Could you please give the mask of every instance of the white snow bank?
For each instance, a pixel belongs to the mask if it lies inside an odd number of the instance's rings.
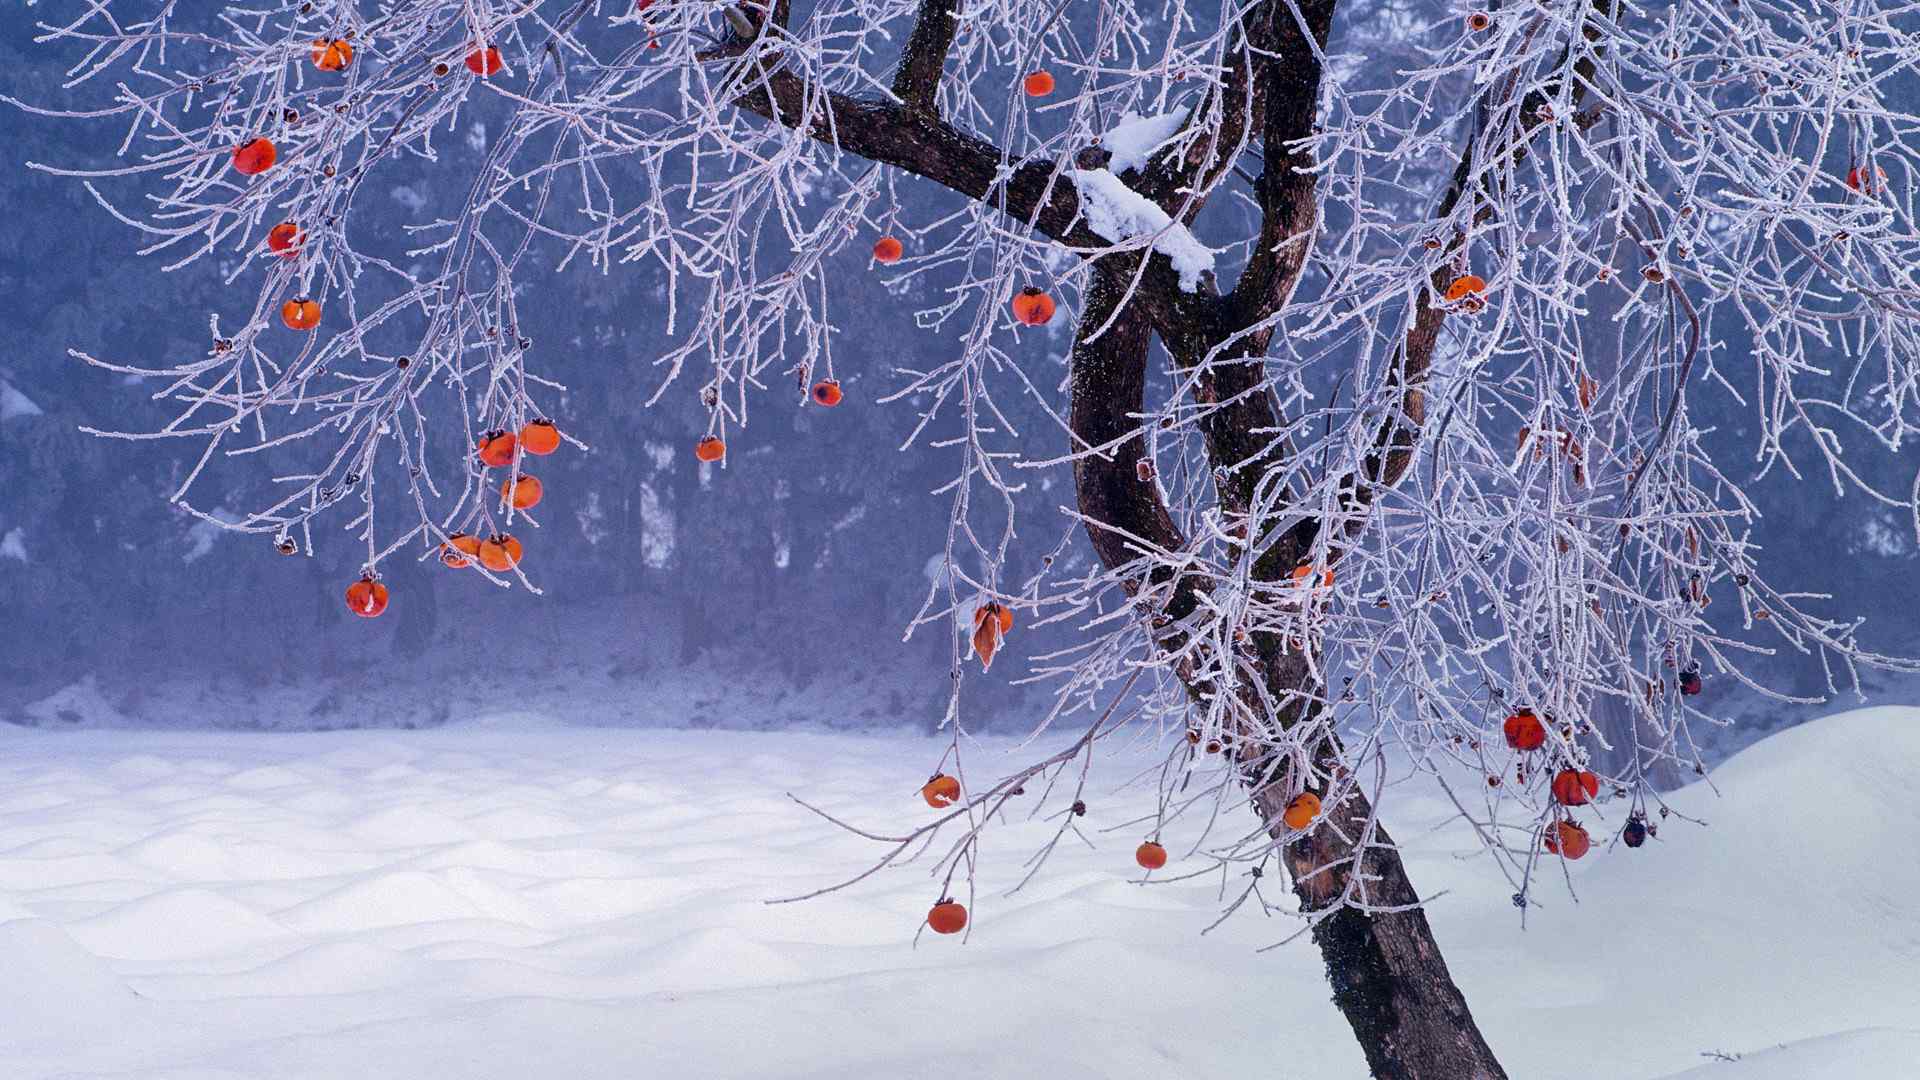
[[[0,1048],[11,1039],[29,1043],[100,1037],[102,1027],[122,1020],[137,1002],[133,994],[105,961],[90,953],[52,921],[36,918],[8,918],[0,897],[0,955]]]
[[[468,1080],[657,1076],[683,1080],[877,1080],[915,1074],[1089,1080],[1285,1075],[1346,1080],[1366,1071],[1310,943],[1257,954],[1297,925],[1246,911],[1201,937],[1221,905],[1218,877],[1141,884],[1130,854],[1156,803],[1150,788],[1113,789],[1154,760],[1130,747],[1100,760],[1081,842],[1064,843],[1030,887],[1006,894],[1055,823],[1014,814],[986,838],[971,939],[911,939],[939,887],[919,861],[803,904],[765,905],[860,873],[881,850],[800,810],[790,791],[855,824],[896,831],[928,818],[916,791],[940,755],[939,742],[906,736],[556,728],[531,722],[523,729],[458,726],[423,732],[284,734],[11,731],[0,759],[0,1076],[10,1080],[315,1080],[455,1076]],[[1920,833],[1920,709],[1874,709],[1831,717],[1754,745],[1703,783],[1673,795],[1677,815],[1638,852],[1607,842],[1623,815],[1612,801],[1582,812],[1600,842],[1571,873],[1578,903],[1550,872],[1522,928],[1508,893],[1440,791],[1409,785],[1390,795],[1388,816],[1421,890],[1450,965],[1510,1075],[1536,1080],[1889,1080],[1914,1076],[1920,996],[1920,881],[1909,838]],[[967,747],[970,776],[1047,752],[995,738]],[[1168,827],[1169,877],[1192,867],[1193,823]],[[1702,1065],[1706,1051],[1743,1059]]]
[[[1200,243],[1185,226],[1176,223],[1155,203],[1129,188],[1109,169],[1078,169],[1068,172],[1081,197],[1080,211],[1092,231],[1107,240],[1118,243],[1152,235],[1152,249],[1168,256],[1178,274],[1180,289],[1191,292],[1198,287],[1200,274],[1214,268],[1214,252]]]
[[[1535,887],[1544,908],[1529,914],[1519,967],[1503,987],[1517,999],[1489,1025],[1495,1047],[1540,1029],[1564,1033],[1573,1009],[1584,1018],[1562,1045],[1574,1057],[1607,1065],[1586,1075],[1661,1077],[1697,1064],[1705,1051],[1744,1052],[1871,1026],[1911,1028],[1920,1013],[1920,923],[1920,863],[1912,857],[1910,837],[1920,834],[1920,804],[1910,795],[1920,770],[1920,710],[1882,706],[1819,719],[1755,743],[1699,782],[1669,797],[1675,816],[1655,819],[1660,833],[1637,852],[1615,842],[1626,812],[1620,802],[1603,802],[1585,819],[1596,840],[1594,853],[1571,868],[1576,905],[1556,881]],[[1510,924],[1477,902],[1452,927],[1476,926],[1467,940],[1493,940]],[[1910,1063],[1906,1071],[1828,1074],[1858,1080],[1920,1074]],[[1412,872],[1424,891],[1448,885],[1423,865]],[[1515,1070],[1515,1075],[1578,1075],[1569,1063],[1556,1071]]]
[[[1699,871],[1751,872],[1755,867],[1768,867],[1764,889],[1779,900],[1830,919],[1863,918],[1862,933],[1872,933],[1888,914],[1914,910],[1920,891],[1920,859],[1913,858],[1908,838],[1920,835],[1920,802],[1913,797],[1920,778],[1920,709],[1877,707],[1846,712],[1783,731],[1736,754],[1712,774],[1721,796],[1711,799],[1697,784],[1687,805],[1711,826],[1687,861]],[[1920,972],[1920,939],[1906,948]]]
[[[1154,153],[1168,144],[1186,123],[1190,110],[1183,108],[1148,117],[1127,110],[1119,122],[1101,136],[1100,145],[1112,155],[1108,167],[1115,175],[1144,169]]]
[[[1751,1053],[1738,1053],[1736,1061],[1719,1061],[1677,1074],[1667,1080],[1883,1080],[1920,1075],[1920,1030],[1873,1028],[1834,1034]]]

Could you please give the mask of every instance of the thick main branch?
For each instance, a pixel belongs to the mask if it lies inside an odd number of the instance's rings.
[[[1012,162],[999,147],[913,104],[827,91],[781,65],[777,57],[747,57],[752,40],[707,54],[707,59],[742,62],[745,89],[734,98],[739,107],[848,153],[920,176],[986,205],[1056,241],[1090,255],[1109,250],[1113,243],[1090,229],[1081,215],[1077,190],[1060,163],[1050,160]],[[1175,334],[1180,326],[1213,323],[1224,303],[1207,282],[1194,292],[1179,288],[1179,277],[1166,254],[1150,253],[1134,288],[1157,332]],[[910,64],[921,64],[921,75],[932,69],[935,53],[914,54],[911,49],[895,88],[924,89],[920,77],[906,78]],[[938,1],[931,0],[921,22]],[[937,57],[944,64],[945,47]]]

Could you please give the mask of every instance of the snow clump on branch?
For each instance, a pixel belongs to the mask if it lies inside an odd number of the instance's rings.
[[[1130,111],[1123,114],[1123,119],[1101,136],[1100,145],[1111,154],[1108,168],[1116,175],[1131,171],[1143,171],[1154,153],[1167,146],[1186,124],[1190,110],[1183,108],[1169,112],[1146,117]]]
[[[1180,288],[1188,293],[1197,290],[1201,273],[1214,270],[1214,252],[1201,244],[1186,227],[1177,223],[1153,201],[1127,187],[1113,172],[1105,168],[1072,170],[1069,174],[1081,196],[1081,211],[1089,228],[1096,234],[1117,244],[1151,235],[1151,249],[1167,256],[1178,274]]]

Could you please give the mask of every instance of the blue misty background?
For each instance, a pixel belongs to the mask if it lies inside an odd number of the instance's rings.
[[[431,725],[469,714],[528,708],[578,722],[715,726],[934,726],[946,706],[954,641],[939,625],[901,641],[946,541],[949,497],[934,493],[959,467],[956,450],[900,449],[925,402],[876,403],[899,385],[895,365],[922,366],[954,339],[914,328],[911,313],[950,282],[934,277],[892,294],[867,267],[864,239],[840,255],[836,363],[848,402],[831,412],[804,405],[785,385],[759,401],[726,469],[703,479],[688,453],[705,420],[690,379],[648,409],[665,332],[664,278],[653,265],[544,272],[524,308],[539,370],[569,386],[556,417],[594,452],[564,451],[540,465],[548,494],[527,567],[547,595],[499,589],[426,560],[383,563],[395,600],[386,618],[368,622],[347,615],[340,592],[359,570],[360,548],[346,534],[318,529],[316,551],[286,559],[262,536],[221,533],[167,505],[200,446],[192,442],[99,440],[80,425],[151,431],[172,416],[153,382],[92,369],[67,357],[70,347],[128,364],[170,364],[206,351],[208,312],[236,319],[253,303],[252,271],[225,285],[225,265],[208,259],[171,274],[136,253],[139,237],[95,205],[79,182],[26,170],[26,160],[104,167],[124,130],[115,122],[55,121],[7,111],[0,167],[0,299],[10,342],[0,367],[0,720],[36,725],[181,724],[276,728]],[[1831,609],[1868,617],[1867,643],[1886,652],[1920,652],[1920,605],[1912,604],[1913,527],[1900,512],[1774,471],[1751,485],[1767,515],[1756,536],[1781,583],[1836,596]],[[360,235],[393,234],[446,213],[487,143],[484,108],[440,144],[441,164],[390,167],[358,205]],[[1041,716],[1040,693],[1008,684],[1026,655],[1060,643],[1061,631],[1020,633],[991,677],[965,676],[971,724],[1016,729]],[[60,86],[70,52],[32,45],[30,20],[16,15],[0,24],[0,90],[48,105],[74,101]],[[1070,527],[1057,509],[1072,502],[1067,473],[1036,474],[1020,498],[1021,530],[1005,580],[1025,580]],[[1701,702],[1741,726],[1717,737],[1720,752],[1834,707],[1778,705],[1716,678]],[[1750,405],[1709,390],[1694,397],[1693,416],[1727,446],[1729,474],[1751,471]],[[1020,347],[1034,384],[1051,392],[1064,373],[1066,320]],[[261,469],[232,469],[198,490],[203,504],[258,505],[267,487]],[[1065,440],[1034,403],[1009,390],[1004,398],[1037,457],[1059,453]],[[1915,459],[1863,448],[1855,466],[1889,492],[1910,491]],[[1774,685],[1798,695],[1826,692],[1818,660],[1786,653],[1768,670]],[[952,208],[943,192],[903,180],[908,216],[927,220]],[[1880,701],[1913,700],[1914,687],[1868,675]],[[1056,570],[1086,568],[1078,540]],[[138,186],[106,184],[107,193],[130,199]],[[1213,229],[1245,228],[1227,215]]]
[[[949,496],[932,494],[960,464],[954,452],[898,453],[916,421],[914,401],[882,408],[903,344],[939,350],[951,340],[914,332],[911,311],[929,300],[928,286],[890,295],[855,252],[835,274],[846,332],[834,344],[847,401],[832,412],[807,405],[787,383],[754,404],[750,429],[735,435],[728,467],[703,478],[689,451],[706,426],[696,379],[682,379],[651,409],[666,326],[665,278],[655,265],[534,272],[522,326],[539,372],[569,386],[553,412],[593,453],[568,449],[538,463],[547,494],[525,566],[546,595],[497,588],[424,559],[390,558],[380,566],[395,599],[382,619],[354,619],[340,597],[365,558],[338,511],[316,528],[312,556],[281,557],[268,536],[222,532],[169,506],[167,498],[198,457],[198,440],[122,441],[83,435],[80,425],[149,432],[173,417],[173,406],[150,398],[163,384],[82,365],[69,348],[130,365],[164,366],[206,354],[210,312],[232,325],[252,307],[259,271],[225,281],[237,258],[204,259],[172,274],[136,252],[142,239],[95,204],[80,182],[26,169],[26,161],[111,169],[122,123],[49,120],[7,108],[0,200],[15,223],[0,235],[0,284],[13,346],[0,359],[0,718],[34,724],[179,723],[276,727],[430,725],[473,710],[530,707],[582,722],[762,726],[934,725],[946,708],[953,642],[942,625],[901,641],[946,544]],[[377,245],[449,211],[483,156],[493,111],[484,97],[438,145],[439,166],[404,160],[376,175],[352,225],[357,239]],[[27,18],[0,21],[0,91],[29,102],[70,106],[99,97],[60,88],[73,49],[33,45]],[[201,509],[256,507],[269,501],[269,469],[259,462],[217,466],[193,492]],[[1010,571],[1028,577],[1067,527],[1055,508],[1071,495],[1049,479],[1023,500],[1033,542],[1017,549]],[[997,677],[968,685],[974,723],[1029,722],[1027,694]],[[1032,343],[1042,384],[1058,381],[1065,339]],[[101,191],[120,201],[138,200],[140,181],[104,180]]]

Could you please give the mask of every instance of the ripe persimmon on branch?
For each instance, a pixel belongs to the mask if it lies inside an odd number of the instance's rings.
[[[528,455],[583,449],[520,317],[554,267],[648,265],[663,274],[669,333],[656,356],[649,405],[706,415],[687,468],[722,469],[783,377],[820,408],[842,401],[833,342],[861,319],[837,304],[833,272],[861,256],[892,286],[919,286],[921,339],[885,377],[917,411],[911,445],[955,458],[944,569],[908,626],[950,634],[954,675],[941,773],[962,793],[933,827],[875,832],[889,866],[951,827],[931,927],[960,930],[989,827],[1024,799],[1077,831],[1096,743],[1126,730],[1166,736],[1159,817],[1129,824],[1150,873],[1220,873],[1312,934],[1374,1071],[1396,1077],[1502,1075],[1447,972],[1378,809],[1401,777],[1418,772],[1449,793],[1525,913],[1540,875],[1586,854],[1602,827],[1639,847],[1664,817],[1656,771],[1700,767],[1697,696],[1711,676],[1772,696],[1767,659],[1787,650],[1819,657],[1832,692],[1857,688],[1860,667],[1915,668],[1860,644],[1856,619],[1764,572],[1752,535],[1755,473],[1819,479],[1920,520],[1915,489],[1882,490],[1855,463],[1860,450],[1896,453],[1920,430],[1919,15],[1893,0],[1791,6],[1764,0],[1539,0],[1486,10],[1362,0],[1235,0],[1225,3],[702,0],[327,0],[205,10],[128,0],[80,6],[40,36],[73,52],[72,102],[14,104],[119,127],[116,165],[71,174],[174,268],[216,271],[253,297],[244,313],[213,313],[206,354],[141,364],[77,353],[88,364],[154,379],[178,414],[164,429],[112,435],[195,440],[202,453],[172,498],[219,525],[311,549],[317,524],[336,517],[364,548],[367,579],[347,594],[361,615],[386,608],[381,563],[418,556],[532,588],[521,562],[542,490]],[[1093,715],[1071,749],[984,782],[963,770],[966,664],[1002,649],[1021,622],[1075,628],[1078,641],[1031,664],[1059,693],[1042,726]],[[397,241],[354,228],[371,177],[424,168],[463,191]],[[1053,473],[1072,475],[1076,499],[1040,574],[1008,580],[1021,492]],[[193,499],[210,464],[258,457],[292,462],[263,506],[217,516]],[[1757,470],[1691,406],[1703,394],[1737,403]],[[486,118],[477,161],[452,168],[442,144],[464,117]],[[1286,872],[1298,903],[1285,913],[1257,890],[1271,866]],[[1064,381],[1043,346],[1073,322]],[[1025,431],[1010,419],[1017,399],[1049,421]],[[1068,808],[1050,786],[1081,769]],[[1099,563],[1070,559],[1077,529]]]

